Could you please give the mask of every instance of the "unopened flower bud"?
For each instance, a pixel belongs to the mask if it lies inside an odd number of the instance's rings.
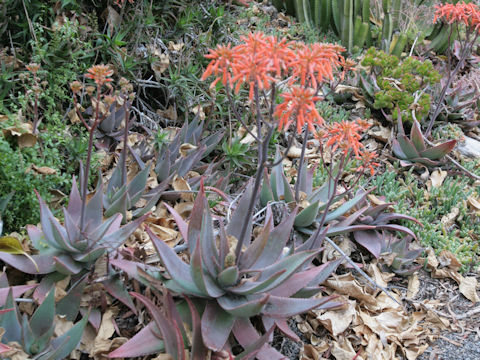
[[[94,86],[88,86],[85,88],[85,92],[86,91],[88,95],[92,96],[96,89]]]
[[[126,78],[122,77],[121,79],[120,77],[119,84],[122,88],[123,87],[129,84],[128,80]]]
[[[82,85],[79,81],[72,81],[74,82],[70,83],[70,87],[73,93],[76,94],[81,91],[83,86]]]
[[[109,106],[110,106],[115,103],[116,99],[116,97],[111,95],[106,95],[104,98],[104,102]]]

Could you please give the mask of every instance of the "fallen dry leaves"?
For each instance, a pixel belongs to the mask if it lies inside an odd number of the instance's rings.
[[[310,340],[311,344],[304,346],[300,360],[315,360],[331,358],[330,355],[337,360],[396,359],[414,360],[426,350],[434,340],[442,336],[441,331],[458,329],[439,309],[446,305],[437,299],[414,300],[418,293],[421,285],[417,272],[409,276],[407,287],[390,286],[391,295],[400,303],[394,301],[384,293],[373,289],[361,278],[348,272],[342,275],[334,276],[325,282],[326,292],[340,294],[344,304],[344,308],[332,310],[312,310],[304,317],[297,317],[299,330]],[[458,271],[461,265],[452,253],[444,251],[437,258],[432,250],[428,250],[427,267],[433,278],[453,278],[459,285],[459,290],[465,297],[473,302],[478,301],[476,278],[471,277],[463,277]],[[365,267],[366,272],[380,285],[386,287],[395,279],[393,274],[382,272],[374,262]]]

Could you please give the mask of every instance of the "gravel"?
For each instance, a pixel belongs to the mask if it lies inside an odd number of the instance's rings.
[[[446,333],[442,336],[453,341],[450,342],[442,338],[440,338],[417,359],[420,360],[480,360],[480,335],[471,332],[470,335],[464,339],[464,335],[456,333]],[[458,342],[460,346],[457,346],[454,342]]]

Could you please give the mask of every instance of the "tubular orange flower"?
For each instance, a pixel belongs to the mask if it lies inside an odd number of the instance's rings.
[[[434,19],[434,23],[438,21],[438,19],[443,19],[450,24],[454,22],[466,24],[465,25],[470,28],[474,28],[477,32],[480,28],[480,10],[476,4],[471,3],[459,2],[461,3],[453,4],[448,3],[441,5],[437,5],[435,14]]]
[[[95,65],[86,70],[89,72],[84,76],[87,78],[93,79],[94,80],[96,84],[100,86],[105,84],[105,83],[113,81],[113,79],[109,78],[109,77],[113,75],[113,70],[110,69],[108,65]]]
[[[370,171],[370,175],[373,176],[375,172],[374,166],[375,167],[381,165],[373,160],[379,156],[373,151],[363,151],[361,155],[362,163],[357,169],[357,171],[369,170]]]
[[[274,71],[277,77],[281,77],[282,71],[285,71],[288,67],[288,63],[295,55],[294,51],[289,48],[289,44],[285,38],[280,40],[274,36],[270,36],[266,38],[266,46],[263,51],[266,57],[269,58],[272,71]]]
[[[343,61],[343,57],[339,54],[345,49],[340,46],[332,44],[315,43],[315,44],[300,46],[296,53],[296,56],[290,61],[289,65],[292,69],[292,82],[299,78],[302,86],[311,85],[314,89],[318,89],[318,83],[323,82],[326,78],[333,79],[333,71],[340,66]]]
[[[360,141],[361,137],[361,133],[364,129],[363,124],[361,125],[354,121],[349,122],[347,121],[341,121],[327,126],[327,133],[323,137],[328,139],[326,146],[331,147],[334,152],[338,147],[343,151],[344,155],[348,154],[351,149],[357,158],[361,158],[361,153],[360,149],[364,147]]]
[[[216,49],[210,49],[210,53],[204,57],[212,60],[207,67],[201,78],[202,81],[209,77],[212,73],[217,77],[211,85],[212,88],[221,80],[224,87],[231,79],[231,66],[233,63],[236,55],[235,48],[233,50],[230,43],[225,46],[219,44]]]
[[[279,130],[287,129],[294,120],[296,120],[297,133],[301,133],[304,124],[307,123],[309,131],[315,132],[314,123],[315,122],[321,126],[323,123],[323,119],[319,114],[315,107],[315,102],[321,99],[317,95],[316,97],[312,89],[301,87],[292,87],[291,91],[280,95],[283,97],[284,101],[276,107],[275,115],[279,120]]]
[[[232,69],[233,73],[232,82],[236,83],[235,88],[235,92],[238,92],[243,83],[248,83],[249,87],[249,99],[252,100],[254,92],[255,84],[257,84],[260,90],[269,88],[271,83],[275,80],[270,74],[273,69],[270,58],[265,54],[265,50],[267,47],[266,37],[262,32],[257,32],[240,38],[244,43],[237,46],[238,57],[232,65]]]

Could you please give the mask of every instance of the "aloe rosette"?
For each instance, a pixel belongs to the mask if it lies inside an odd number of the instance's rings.
[[[18,348],[4,349],[7,344],[15,342],[20,346],[22,351],[27,355],[29,359],[38,360],[58,360],[65,359],[76,348],[80,341],[88,319],[88,313],[70,329],[61,336],[55,337],[54,333],[55,327],[55,321],[56,308],[54,295],[55,291],[53,287],[48,294],[29,319],[27,315],[20,316],[19,310],[14,300],[14,296],[19,296],[14,289],[20,286],[9,288],[6,275],[2,274],[0,277],[0,290],[9,290],[4,307],[0,311],[0,327],[5,330],[0,343],[0,348],[5,350],[3,355],[8,355],[9,350],[17,352]],[[16,354],[16,356],[23,356],[20,354]]]
[[[37,194],[40,205],[41,228],[33,225],[27,225],[27,232],[34,248],[38,250],[38,254],[32,256],[33,261],[22,255],[14,255],[0,252],[0,260],[25,273],[32,274],[46,274],[56,272],[66,275],[73,275],[89,270],[96,260],[110,249],[114,250],[124,243],[128,238],[145,219],[145,215],[121,227],[122,215],[118,213],[104,220],[102,200],[104,195],[101,183],[86,205],[84,224],[81,224],[82,201],[74,178],[69,199],[68,207],[63,209],[64,215],[64,226],[57,220],[41,197]]]
[[[219,351],[229,347],[229,337],[231,333],[245,350],[262,337],[250,320],[259,315],[266,330],[276,326],[292,339],[299,339],[288,327],[286,318],[315,308],[329,308],[341,305],[334,296],[312,297],[321,291],[319,285],[335,270],[341,260],[317,266],[312,266],[312,261],[321,251],[319,245],[324,235],[312,237],[298,248],[286,247],[295,218],[296,210],[281,224],[273,227],[273,217],[270,210],[261,233],[251,242],[252,222],[247,225],[245,246],[236,259],[234,248],[240,235],[243,216],[247,211],[252,189],[250,185],[241,197],[229,223],[225,228],[221,221],[218,230],[214,226],[202,183],[188,225],[175,210],[167,205],[174,218],[188,248],[190,263],[183,261],[174,250],[147,229],[165,270],[121,259],[112,259],[112,265],[117,266],[131,276],[151,286],[163,285],[175,294],[187,296],[202,312],[200,323],[203,345],[210,350]],[[271,347],[264,346],[255,355],[260,359],[279,359],[283,356]],[[130,341],[141,341],[137,338]]]
[[[441,159],[451,151],[453,150],[457,142],[456,140],[451,140],[431,147],[427,147],[422,133],[420,129],[420,126],[416,120],[414,121],[411,129],[410,138],[407,137],[404,130],[400,112],[398,110],[397,124],[398,134],[396,139],[392,139],[392,149],[395,156],[402,160],[402,165],[411,165],[417,163],[424,165],[428,167],[438,166]]]

